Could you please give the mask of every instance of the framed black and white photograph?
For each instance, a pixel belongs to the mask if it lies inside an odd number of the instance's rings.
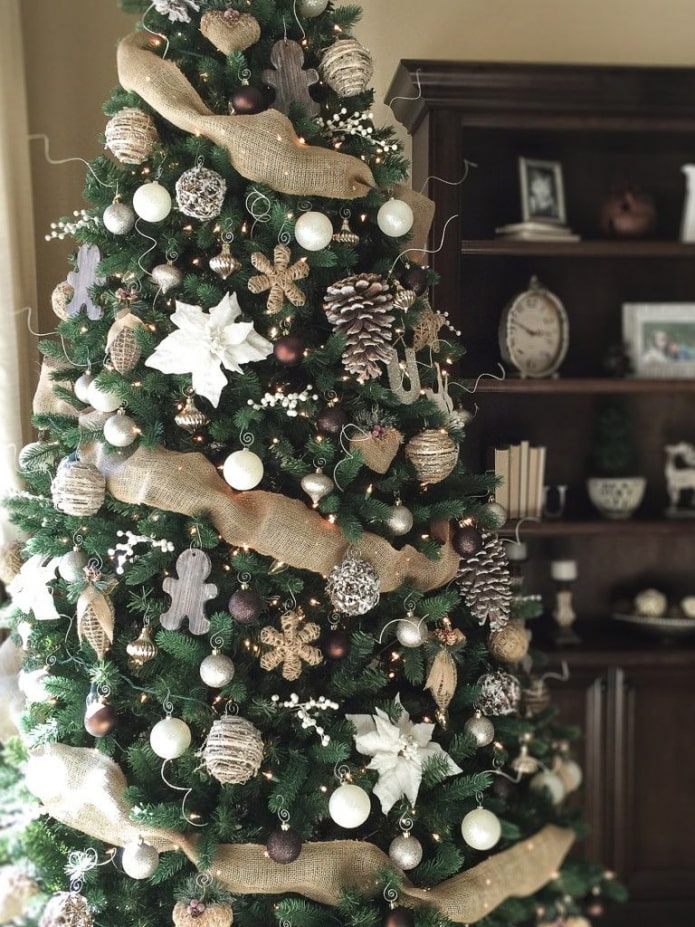
[[[695,303],[623,303],[623,336],[628,349],[634,375],[643,378],[664,378],[685,379],[695,378]]]
[[[523,222],[539,221],[561,225],[566,224],[566,212],[562,168],[559,162],[519,157],[522,209]]]

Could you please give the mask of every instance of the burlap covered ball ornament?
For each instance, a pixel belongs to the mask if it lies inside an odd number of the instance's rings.
[[[264,746],[261,733],[251,722],[237,716],[224,716],[213,723],[202,752],[203,762],[209,773],[222,784],[243,784],[258,773],[263,758]]]
[[[54,289],[51,296],[51,305],[54,313],[60,320],[66,320],[69,316],[67,310],[67,305],[72,301],[74,294],[74,287],[67,281],[61,281]]]
[[[232,908],[225,904],[208,904],[193,898],[190,902],[181,901],[176,904],[172,913],[172,917],[175,927],[229,927],[233,924],[234,918]]]
[[[52,482],[51,489],[52,500],[55,508],[67,515],[82,516],[90,516],[96,514],[104,503],[106,488],[105,478],[95,466],[71,456],[62,461]]]
[[[220,214],[226,192],[226,182],[220,174],[201,165],[197,165],[180,176],[176,184],[176,197],[178,206],[181,212],[188,216],[204,221],[215,218]]]
[[[134,107],[126,107],[110,119],[105,130],[105,145],[123,164],[140,164],[149,158],[158,140],[158,134],[152,118],[141,110]]]
[[[325,51],[321,64],[321,70],[324,81],[341,97],[352,97],[365,91],[374,71],[373,61],[369,52],[355,38],[339,39]]]
[[[23,562],[21,556],[21,544],[18,542],[10,542],[0,546],[0,581],[7,586],[19,573]]]
[[[491,655],[501,663],[515,663],[520,661],[527,655],[529,644],[528,637],[525,630],[518,622],[511,621],[500,630],[491,633],[488,639],[488,645]]]
[[[329,575],[327,583],[327,591],[334,609],[350,616],[359,616],[365,614],[378,604],[380,596],[380,586],[378,573],[370,563],[360,558],[350,550],[341,563],[334,568]]]
[[[60,892],[53,895],[49,900],[39,920],[39,927],[93,927],[93,918],[86,899],[77,892]]]
[[[514,676],[503,671],[485,674],[477,681],[480,688],[480,694],[476,705],[484,715],[497,716],[513,714],[518,709],[521,699],[521,688],[518,679]]]
[[[444,429],[427,429],[412,438],[406,446],[405,452],[406,456],[414,468],[419,480],[424,483],[433,484],[443,481],[451,474],[456,466],[459,455],[459,447]]]

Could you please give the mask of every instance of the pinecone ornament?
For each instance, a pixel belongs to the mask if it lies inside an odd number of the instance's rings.
[[[461,593],[466,605],[481,624],[488,622],[492,631],[500,631],[508,623],[512,596],[508,561],[502,543],[497,536],[492,534],[484,537],[483,547],[473,556],[461,563],[457,580]]]
[[[346,340],[346,347],[343,356],[343,364],[348,372],[355,375],[361,384],[382,374],[381,364],[387,364],[391,354],[390,344],[392,335],[391,326],[395,317],[390,314],[394,304],[394,298],[389,281],[378,274],[364,273],[338,281],[329,287],[324,298],[324,307],[329,321]]]

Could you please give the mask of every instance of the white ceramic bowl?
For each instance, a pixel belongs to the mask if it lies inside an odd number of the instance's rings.
[[[587,480],[587,488],[590,500],[603,516],[612,519],[623,519],[628,518],[634,513],[641,503],[646,487],[646,477],[595,477]]]

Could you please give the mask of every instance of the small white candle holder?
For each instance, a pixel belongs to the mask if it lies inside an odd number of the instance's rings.
[[[555,602],[552,614],[556,625],[553,636],[555,642],[558,647],[571,646],[581,643],[581,639],[572,628],[577,618],[572,601],[572,587],[578,576],[577,563],[573,560],[556,560],[551,562],[551,576],[555,585]]]

